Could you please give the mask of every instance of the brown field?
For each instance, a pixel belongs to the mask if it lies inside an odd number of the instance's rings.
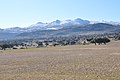
[[[120,41],[114,41],[106,45],[82,45],[66,46],[56,47],[38,48],[30,49],[16,50],[12,50],[0,51],[0,80],[120,80]]]

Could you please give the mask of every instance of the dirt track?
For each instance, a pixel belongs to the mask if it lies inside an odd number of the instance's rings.
[[[73,46],[55,47],[41,48],[22,50],[16,50],[0,51],[0,80],[120,80],[120,41],[115,41],[105,45],[77,45]]]

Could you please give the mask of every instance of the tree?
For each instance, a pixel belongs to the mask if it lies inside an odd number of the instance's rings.
[[[99,45],[103,43],[105,44],[111,41],[107,38],[105,37],[103,38],[94,38],[88,39],[86,40],[92,42],[90,43],[95,43],[95,46],[97,42]]]
[[[109,40],[111,39],[109,39],[105,37],[104,39],[103,37],[103,43],[105,44],[111,41]]]
[[[9,45],[5,44],[4,44],[2,45],[1,46],[2,50],[7,50],[5,49],[9,47]]]
[[[36,42],[38,45],[38,47],[43,47],[43,43],[41,42]]]
[[[98,38],[94,41],[99,44],[99,45],[103,43],[105,44],[111,41],[107,38],[106,37],[102,38]]]

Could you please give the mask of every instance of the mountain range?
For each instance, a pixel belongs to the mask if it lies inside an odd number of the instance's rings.
[[[96,34],[106,33],[113,32],[119,32],[120,30],[120,24],[117,22],[106,22],[108,21],[97,22],[86,20],[82,20],[84,19],[76,18],[78,19],[70,20],[66,20],[62,21],[58,20],[48,23],[38,22],[37,23],[25,28],[16,27],[4,29],[0,29],[0,39],[6,39],[21,38],[26,38],[45,37],[60,36],[76,35],[77,34],[81,35]]]

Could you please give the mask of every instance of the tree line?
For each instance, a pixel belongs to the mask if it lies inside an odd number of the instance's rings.
[[[99,45],[103,44],[107,45],[105,44],[110,42],[110,39],[106,37],[101,38],[101,37],[96,38],[94,37],[91,38],[87,37],[82,38],[74,36],[75,37],[71,36],[73,37],[62,37],[64,38],[60,37],[60,40],[58,37],[49,39],[48,40],[38,41],[40,40],[32,41],[23,41],[25,40],[21,41],[16,41],[18,40],[14,41],[4,41],[0,43],[0,46],[2,50],[6,50],[6,48],[8,48],[17,49],[13,47],[16,46],[24,46],[26,49],[28,45],[29,43],[29,45],[33,43],[33,42],[37,44],[36,48],[37,47],[41,47],[54,46],[60,45],[61,46],[71,45],[82,44],[82,41],[84,45],[88,42],[90,43],[88,44],[93,44],[93,42],[96,46],[98,44]],[[23,47],[20,48],[23,49]]]

